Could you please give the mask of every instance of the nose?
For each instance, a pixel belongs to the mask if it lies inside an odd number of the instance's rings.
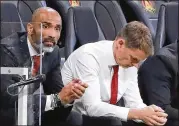
[[[55,29],[51,28],[48,33],[49,37],[56,38],[58,33],[57,32]]]

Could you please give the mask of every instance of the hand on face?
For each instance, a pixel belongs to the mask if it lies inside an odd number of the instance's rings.
[[[140,119],[144,121],[144,123],[146,123],[148,125],[154,126],[158,125],[156,126],[164,125],[167,121],[167,116],[168,116],[165,112],[164,114],[164,109],[163,111],[160,107],[153,105],[149,106],[148,106],[144,108],[141,110],[141,114]]]
[[[64,86],[60,93],[59,94],[60,98],[62,102],[62,103],[66,104],[70,103],[76,99],[77,99],[81,98],[83,94],[84,94],[86,89],[88,86],[87,84],[82,82],[78,79],[73,79],[71,82]]]

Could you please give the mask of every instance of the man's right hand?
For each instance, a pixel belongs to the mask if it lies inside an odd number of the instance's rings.
[[[163,125],[165,124],[167,120],[166,117],[168,116],[165,112],[164,114],[164,109],[163,111],[160,107],[153,105],[149,106],[148,106],[144,108],[141,110],[141,114],[140,119],[144,121],[147,125],[156,126],[156,125],[158,126]]]
[[[132,111],[132,108],[129,112],[130,119],[137,119],[141,120],[146,124],[151,126],[155,126],[158,125],[156,126],[164,125],[167,121],[166,117],[168,116],[165,112],[164,114],[164,109],[163,111],[160,107],[153,105],[140,109],[133,109]]]
[[[82,83],[79,79],[73,79],[71,82],[64,86],[59,94],[60,99],[63,104],[68,104],[72,102],[76,99],[77,99],[81,98],[85,91],[88,86],[86,83]]]

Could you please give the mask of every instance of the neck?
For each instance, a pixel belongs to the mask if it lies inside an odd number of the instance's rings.
[[[30,43],[34,49],[38,54],[40,53],[39,50],[35,45],[34,40],[33,42],[32,37],[28,36],[28,39]]]
[[[113,47],[113,52],[114,58],[117,64],[116,58],[117,58],[115,53],[116,51],[116,41],[114,40],[113,45],[112,49]]]

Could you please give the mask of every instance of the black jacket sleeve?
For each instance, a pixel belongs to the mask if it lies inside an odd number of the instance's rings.
[[[168,118],[170,119],[179,120],[179,111],[175,106],[175,109],[172,105],[172,100],[171,102],[172,96],[171,98],[172,91],[173,79],[172,71],[168,68],[167,68],[165,63],[157,56],[153,56],[153,57],[148,58],[141,67],[138,72],[138,80],[141,93],[141,95],[145,103],[149,105],[152,104],[154,104],[161,107],[162,108],[168,113]]]
[[[61,60],[60,51],[58,47],[56,47],[53,53],[48,55],[46,61],[47,59],[46,63],[47,61],[49,65],[48,72],[46,75],[46,80],[43,84],[43,86],[45,94],[48,94],[59,93],[63,87],[64,86],[62,81],[61,72],[61,65],[60,67]],[[50,60],[52,61],[49,61]]]
[[[1,74],[0,77],[0,82],[1,80],[0,87],[1,91],[0,94],[1,108],[5,109],[10,108],[14,108],[15,102],[16,100],[17,102],[17,96],[12,96],[7,93],[7,87],[12,84],[16,82],[15,76],[13,75],[5,75]],[[1,45],[0,46],[0,52],[1,58],[0,63],[0,67],[17,67],[18,65],[17,61],[13,55],[13,54],[10,53],[6,47],[7,46]],[[13,93],[17,93],[17,90],[14,90]]]
[[[17,100],[18,99],[17,96],[12,96],[7,93],[7,87],[12,84],[17,82],[16,81],[14,78],[13,80],[14,76],[15,75],[6,75],[0,74],[0,124],[8,125],[10,126],[14,124],[15,122],[15,103]],[[4,45],[0,44],[0,67],[17,67],[18,64],[16,59],[15,58]],[[17,93],[17,90],[12,90],[14,91],[10,93]]]
[[[53,61],[50,61],[47,59],[51,65],[49,67],[50,69],[46,76],[46,80],[43,84],[44,92],[49,95],[50,94],[59,93],[64,86],[62,81],[61,72],[61,59],[59,47],[56,47],[52,55],[51,53],[48,57],[53,59]],[[73,107],[68,107],[66,108],[62,106],[58,108],[53,109],[55,110],[46,111],[42,116],[42,121],[43,125],[52,124],[57,124],[61,121],[65,121],[70,113],[72,108]],[[52,58],[53,57],[55,58]]]

